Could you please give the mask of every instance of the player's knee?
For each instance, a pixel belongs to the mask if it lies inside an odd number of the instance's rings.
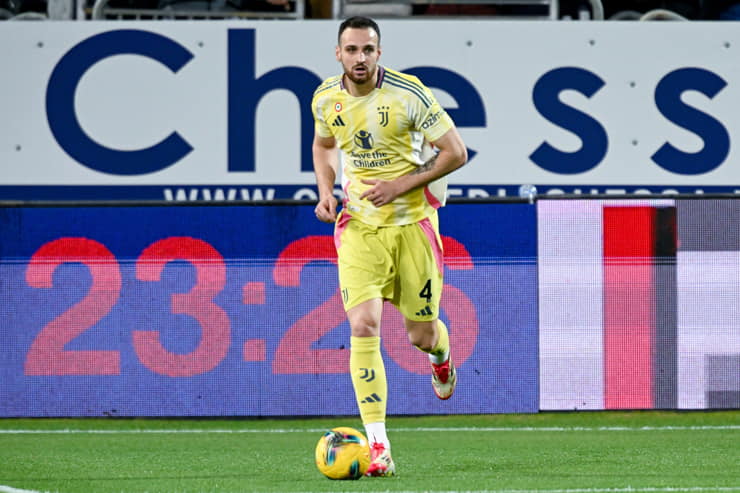
[[[382,315],[382,299],[371,299],[352,308],[347,311],[347,315],[351,330],[352,337],[375,337],[380,336],[380,326]]]
[[[351,331],[353,337],[374,337],[379,336],[380,332],[379,323],[373,317],[356,317],[350,321]]]

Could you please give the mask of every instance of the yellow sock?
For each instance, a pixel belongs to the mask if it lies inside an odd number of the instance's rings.
[[[350,366],[351,377],[359,409],[363,424],[384,422],[386,415],[387,383],[385,370],[380,348],[380,337],[351,337]]]
[[[450,350],[450,344],[448,331],[446,325],[441,320],[437,320],[438,339],[436,344],[428,354],[431,362],[435,364],[442,364],[449,358]]]

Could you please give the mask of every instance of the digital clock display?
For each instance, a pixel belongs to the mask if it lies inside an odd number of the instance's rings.
[[[349,330],[339,292],[332,228],[315,220],[313,206],[181,205],[122,205],[11,207],[0,208],[2,235],[0,301],[3,307],[0,416],[236,416],[354,414],[356,406],[348,372]],[[537,411],[536,248],[534,207],[526,204],[455,204],[440,212],[446,263],[441,317],[447,322],[462,382],[454,403],[439,403],[431,391],[427,358],[408,343],[401,316],[391,305],[385,307],[382,329],[383,349],[390,386],[389,414],[529,412]]]

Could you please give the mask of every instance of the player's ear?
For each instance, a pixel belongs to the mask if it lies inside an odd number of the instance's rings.
[[[339,45],[338,44],[335,48],[335,56],[337,61],[341,61],[341,49]]]

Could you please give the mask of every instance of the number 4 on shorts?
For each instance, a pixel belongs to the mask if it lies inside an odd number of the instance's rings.
[[[431,279],[428,279],[419,293],[419,297],[421,298],[425,298],[428,304],[431,300],[432,296],[431,285]]]

